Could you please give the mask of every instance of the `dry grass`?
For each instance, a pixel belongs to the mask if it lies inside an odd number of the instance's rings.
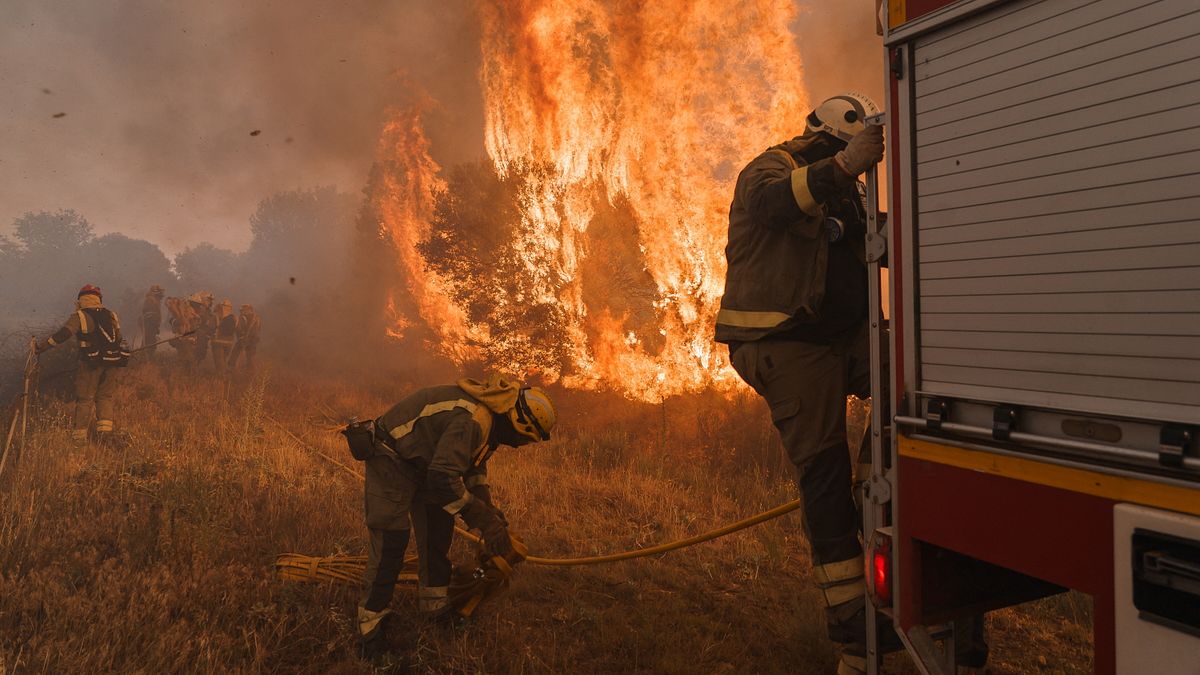
[[[365,385],[275,373],[229,387],[143,364],[129,370],[119,395],[119,422],[132,439],[126,448],[71,448],[65,423],[69,405],[51,401],[43,410],[30,447],[0,490],[0,673],[201,672],[371,672],[353,656],[352,620],[358,591],[342,587],[292,585],[276,580],[270,564],[278,552],[359,553],[364,549],[360,484],[344,470],[309,453],[261,415],[266,411],[328,454],[353,464],[323,413],[375,415],[415,386],[386,379]],[[403,619],[390,632],[414,672],[675,672],[830,672],[836,656],[823,637],[823,616],[809,577],[808,549],[795,514],[743,533],[658,558],[582,568],[523,567],[511,593],[487,606],[467,628],[453,632]],[[794,498],[794,489],[763,407],[754,397],[672,399],[661,405],[633,405],[595,394],[562,392],[563,431],[553,443],[497,454],[491,468],[497,499],[536,554],[550,556],[587,555],[658,543],[699,532]],[[1077,604],[1039,609],[1037,619],[1012,610],[992,622],[1022,642],[1001,640],[996,672],[1024,672],[1031,642],[1046,650],[1046,671],[1068,671],[1088,647]],[[407,593],[394,601],[402,617],[412,616],[415,603]],[[1064,639],[1046,638],[1046,627],[1066,627]],[[901,656],[888,663],[907,673]]]

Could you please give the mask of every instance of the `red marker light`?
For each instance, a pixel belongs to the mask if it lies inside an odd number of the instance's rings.
[[[871,551],[869,574],[871,583],[871,589],[876,605],[887,605],[891,603],[890,567],[891,559],[891,538],[880,533],[876,533]]]

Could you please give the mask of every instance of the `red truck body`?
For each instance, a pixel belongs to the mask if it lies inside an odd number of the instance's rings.
[[[1200,317],[1200,76],[1200,13],[1186,0],[1131,3],[1113,0],[889,0],[883,9],[887,78],[887,164],[890,337],[878,343],[891,354],[885,377],[891,391],[868,492],[867,545],[886,559],[888,598],[872,593],[875,609],[891,617],[919,665],[928,673],[952,668],[953,625],[988,611],[1071,589],[1093,598],[1095,672],[1200,672]]]

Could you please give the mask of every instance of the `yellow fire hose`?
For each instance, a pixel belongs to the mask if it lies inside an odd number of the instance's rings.
[[[716,539],[784,515],[799,508],[802,500],[797,499],[750,517],[698,535],[650,547],[603,555],[568,558],[548,558],[536,556],[526,556],[525,561],[532,564],[547,566],[579,566],[606,563],[639,558],[665,553]],[[277,559],[276,566],[283,579],[299,581],[338,581],[346,583],[361,583],[366,563],[366,556],[348,556],[314,557],[297,554],[283,554]],[[360,479],[362,475],[323,452],[310,446],[275,419],[265,416],[301,446],[324,458]],[[472,595],[458,611],[464,616],[469,616],[481,601],[495,592],[495,588],[489,587]],[[415,558],[406,559],[406,569],[400,581],[415,582],[415,576],[409,569]],[[480,538],[456,525],[455,531],[476,543],[481,543]],[[506,582],[510,568],[503,571],[502,579]]]

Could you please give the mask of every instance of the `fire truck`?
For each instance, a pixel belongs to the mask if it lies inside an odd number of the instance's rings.
[[[887,125],[886,220],[878,216],[881,177],[868,176],[871,295],[873,330],[873,470],[864,488],[869,612],[889,619],[923,673],[953,673],[966,626],[987,612],[1072,589],[1092,597],[1096,673],[1200,673],[1200,180],[1200,5],[1193,0],[886,0],[881,10],[888,111],[871,122]],[[875,621],[868,621],[870,654],[878,655]]]

